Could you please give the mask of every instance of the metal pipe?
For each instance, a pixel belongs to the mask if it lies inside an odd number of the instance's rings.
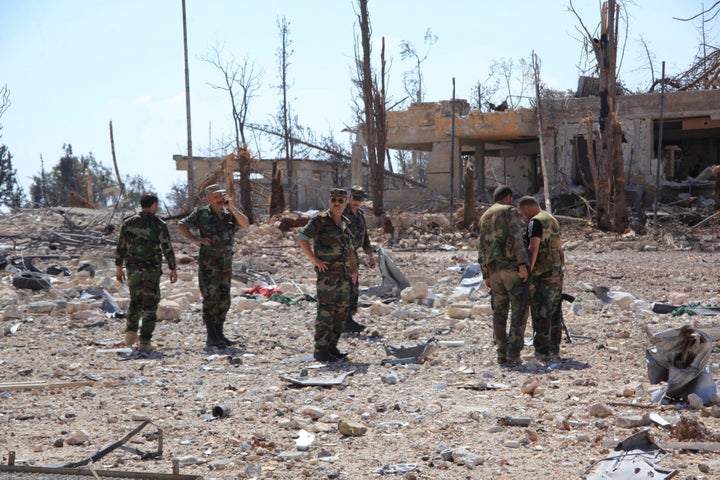
[[[660,175],[662,160],[662,147],[664,118],[664,98],[665,84],[664,80],[665,76],[665,61],[662,62],[661,85],[660,107],[659,130],[656,157],[657,157],[656,174],[656,178],[653,213],[655,221],[657,222],[657,217],[658,199],[660,184]]]
[[[453,76],[452,81],[453,88],[452,97],[452,103],[451,110],[452,114],[451,127],[451,138],[450,161],[450,207],[451,213],[454,212],[454,171],[455,167],[454,163],[455,147],[454,149],[455,137],[455,79]]]

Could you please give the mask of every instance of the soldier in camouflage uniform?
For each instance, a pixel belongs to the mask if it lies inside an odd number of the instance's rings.
[[[170,270],[170,279],[173,284],[177,280],[176,261],[166,224],[155,215],[158,207],[158,198],[153,194],[145,194],[140,198],[142,211],[124,219],[119,235],[115,258],[117,280],[123,284],[126,278],[123,268],[123,262],[127,267],[127,280],[130,293],[130,302],[126,316],[125,344],[130,347],[137,341],[139,327],[140,331],[139,349],[143,351],[153,351],[151,340],[157,322],[157,309],[160,299],[160,290],[159,285],[162,272],[162,257],[165,256]],[[142,316],[142,327],[139,326]]]
[[[491,291],[493,315],[493,327],[498,363],[516,365],[521,363],[520,353],[524,345],[524,335],[527,319],[527,303],[522,300],[522,286],[528,275],[528,258],[524,243],[522,221],[517,209],[512,206],[513,191],[507,186],[500,186],[495,189],[493,197],[495,203],[481,216],[480,223],[478,259],[486,285]],[[507,326],[508,310],[511,310],[509,333]]]
[[[530,305],[532,324],[534,332],[533,341],[536,358],[543,360],[554,360],[558,358],[562,334],[562,325],[563,321],[561,304],[562,300],[564,256],[561,245],[559,224],[551,214],[541,209],[536,199],[531,196],[523,196],[519,202],[519,210],[528,223],[527,232],[530,260],[530,278],[532,282],[530,292]]]
[[[203,299],[202,316],[207,332],[206,346],[224,348],[238,343],[225,336],[224,325],[231,301],[230,297],[234,236],[239,226],[245,228],[250,224],[246,216],[238,210],[224,188],[216,183],[205,188],[205,193],[207,204],[196,209],[178,223],[178,231],[192,243],[200,246],[198,265],[199,286]],[[197,231],[197,236],[190,232],[191,228]]]
[[[343,214],[347,197],[347,190],[333,187],[330,192],[329,209],[314,216],[296,237],[301,249],[314,265],[317,276],[317,314],[315,323],[314,346],[314,358],[321,362],[334,362],[344,358],[349,354],[339,351],[337,347],[349,310],[350,295],[352,284],[357,282],[357,265],[353,251],[352,234]],[[310,240],[313,240],[313,248],[310,247]]]
[[[350,191],[347,204],[343,214],[347,221],[352,234],[353,244],[353,250],[356,262],[359,266],[359,258],[356,251],[361,248],[368,258],[368,265],[371,269],[375,266],[376,262],[367,231],[367,227],[364,212],[360,207],[362,202],[366,197],[364,190],[358,186],[353,186]],[[357,311],[358,307],[359,289],[359,281],[351,285],[351,293],[348,317],[346,319],[344,323],[344,332],[361,332],[366,329],[366,326],[355,321],[353,317]]]

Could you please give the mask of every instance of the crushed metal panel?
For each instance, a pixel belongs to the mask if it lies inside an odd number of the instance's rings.
[[[666,456],[667,452],[654,443],[650,437],[648,430],[643,430],[625,439],[616,446],[614,452],[594,464],[585,471],[583,478],[587,480],[625,480],[631,478],[651,478],[655,480],[666,480],[674,477],[679,471],[659,467],[654,464],[660,461]]]
[[[439,347],[439,343],[436,339],[432,338],[426,342],[410,347],[396,347],[389,345],[384,346],[386,353],[397,358],[393,359],[383,359],[380,364],[423,363],[427,357],[436,351]]]
[[[646,348],[649,381],[653,384],[657,384],[663,381],[667,381],[667,386],[655,394],[652,401],[659,402],[665,398],[687,400],[688,396],[693,393],[701,397],[706,405],[711,399],[712,395],[717,392],[717,388],[707,366],[713,347],[712,339],[706,332],[687,326],[671,329],[654,334],[655,344]]]

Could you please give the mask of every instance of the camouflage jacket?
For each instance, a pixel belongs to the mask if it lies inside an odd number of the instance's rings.
[[[527,227],[528,235],[528,241],[532,234],[534,222],[538,222],[542,227],[542,234],[537,257],[532,274],[539,275],[549,272],[555,268],[561,268],[564,264],[564,257],[561,245],[559,225],[557,221],[552,215],[545,211],[541,211],[530,220]]]
[[[172,270],[176,270],[176,263],[174,251],[172,247],[168,230],[165,222],[152,213],[146,212],[140,212],[124,219],[120,232],[116,249],[115,262],[116,266],[122,266],[124,262],[128,268],[139,269],[160,269],[162,264],[162,256],[164,255],[168,263],[168,267]]]
[[[348,273],[352,272],[354,263],[354,257],[351,261],[351,254],[353,250],[352,233],[344,216],[341,225],[337,226],[328,209],[312,217],[306,226],[297,235],[297,240],[313,240],[313,253],[320,259],[329,263],[330,270],[343,270]]]
[[[495,203],[480,217],[479,229],[478,262],[481,266],[484,279],[488,279],[491,269],[517,269],[519,265],[528,264],[528,258],[523,236],[522,220],[516,208],[511,205],[506,205]]]
[[[200,246],[200,256],[226,257],[233,255],[234,236],[239,226],[234,216],[227,208],[223,207],[220,215],[216,214],[208,204],[195,209],[186,217],[179,222],[182,225],[198,231],[198,236],[209,239],[212,244]]]
[[[367,226],[363,210],[359,208],[357,214],[353,213],[349,206],[343,211],[343,216],[346,220],[350,229],[352,237],[352,242],[354,250],[361,248],[365,254],[369,254],[373,251],[371,245],[367,231]]]

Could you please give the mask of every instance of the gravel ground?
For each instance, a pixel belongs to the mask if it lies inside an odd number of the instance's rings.
[[[163,456],[143,461],[138,454],[118,449],[97,460],[95,469],[171,473],[173,459],[180,460],[182,474],[200,475],[206,479],[266,478],[361,479],[381,477],[412,479],[510,479],[533,478],[575,479],[613,450],[607,446],[646,428],[657,443],[678,441],[677,432],[654,425],[626,428],[617,424],[620,419],[656,413],[673,422],[693,418],[706,428],[694,441],[715,441],[720,425],[712,407],[696,410],[674,405],[650,405],[645,354],[652,333],[688,324],[705,329],[720,328],[716,317],[658,315],[650,312],[651,302],[719,305],[717,235],[711,225],[698,232],[671,225],[645,236],[604,234],[577,222],[562,221],[567,263],[565,289],[583,308],[564,303],[565,320],[573,341],[561,345],[561,362],[535,362],[531,345],[523,351],[524,365],[512,368],[496,365],[485,288],[474,301],[453,292],[460,279],[459,268],[477,260],[476,242],[470,235],[406,232],[406,238],[387,252],[411,283],[426,283],[435,296],[433,307],[400,300],[386,304],[376,298],[364,298],[357,320],[368,325],[370,334],[343,336],[339,348],[352,352],[349,361],[323,367],[311,359],[315,303],[248,305],[241,294],[255,282],[235,280],[233,307],[228,318],[229,335],[243,338],[239,349],[205,349],[193,263],[181,264],[178,284],[163,283],[163,297],[180,304],[180,315],[159,323],[155,339],[159,350],[149,356],[111,351],[121,347],[124,320],[106,317],[98,307],[82,315],[67,313],[67,306],[82,288],[104,288],[123,306],[128,293],[112,281],[111,246],[82,252],[80,257],[94,259],[96,277],[75,275],[57,280],[50,289],[35,293],[13,289],[11,273],[0,276],[0,308],[5,336],[0,338],[0,383],[34,381],[57,383],[92,381],[90,386],[0,391],[0,440],[3,464],[14,451],[17,464],[38,466],[83,460],[124,437],[146,419],[152,422],[126,444],[147,453],[157,450],[158,431],[163,431]],[[238,243],[236,259],[271,275],[278,284],[294,281],[305,293],[314,294],[314,274],[289,234],[266,225],[252,227]],[[717,453],[672,449],[659,465],[680,471],[678,478],[720,478],[720,458]],[[384,346],[414,346],[433,338],[444,343],[422,363],[387,365]],[[589,290],[594,285],[632,294],[640,299],[631,306],[603,303]],[[322,378],[348,373],[342,386],[293,386],[285,377]],[[362,288],[380,284],[381,277],[376,270],[362,269]],[[177,252],[192,257],[197,251],[174,234]],[[361,435],[342,435],[340,423],[367,428]],[[473,313],[465,318],[450,318],[448,312],[457,304]],[[306,450],[297,449],[296,440],[307,432],[315,439]],[[529,426],[502,425],[504,417],[529,418]],[[217,419],[210,412],[219,404],[229,407],[230,415]],[[49,312],[38,312],[29,306],[42,301],[56,304]],[[67,444],[81,432],[88,436],[79,446]],[[717,352],[713,352],[710,364],[713,374],[719,369]],[[375,243],[385,240],[379,230],[373,234]],[[74,270],[81,258],[70,261]]]

